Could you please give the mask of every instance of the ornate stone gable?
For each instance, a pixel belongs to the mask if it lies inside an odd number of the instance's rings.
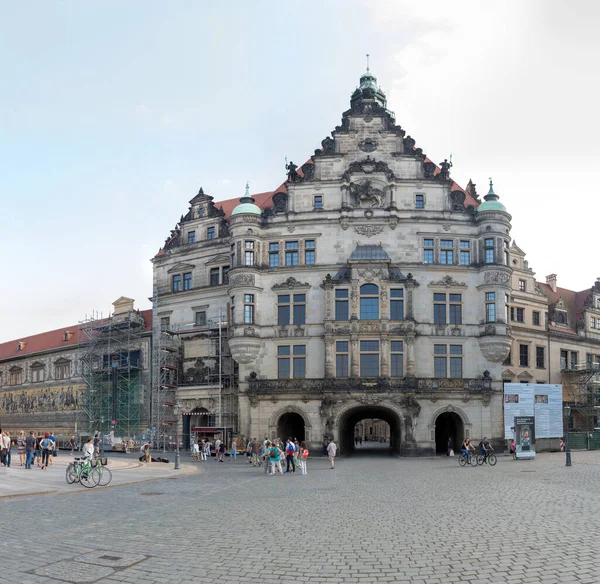
[[[293,277],[289,277],[288,279],[283,282],[278,284],[274,284],[272,287],[273,290],[291,289],[304,288],[310,288],[310,284],[306,282],[300,282]]]

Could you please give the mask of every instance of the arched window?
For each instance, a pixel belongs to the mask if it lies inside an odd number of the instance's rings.
[[[566,313],[561,311],[557,311],[556,314],[556,320],[557,324],[567,324],[567,318]]]
[[[365,284],[360,287],[360,320],[379,320],[379,287],[373,284]]]

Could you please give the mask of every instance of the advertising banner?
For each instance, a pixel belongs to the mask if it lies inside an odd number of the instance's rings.
[[[518,416],[514,418],[516,453],[517,459],[526,459],[535,458],[535,416]]]

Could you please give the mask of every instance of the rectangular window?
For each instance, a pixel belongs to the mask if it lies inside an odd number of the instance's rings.
[[[379,341],[373,340],[367,341],[360,341],[360,373],[361,377],[379,377]]]
[[[442,239],[440,242],[440,263],[450,265],[454,263],[453,248],[454,244],[453,240],[446,240]]]
[[[519,291],[524,292],[526,291],[526,281],[521,279],[519,279],[518,283]]]
[[[172,278],[172,291],[174,292],[178,292],[182,290],[182,280],[181,275],[174,275]]]
[[[254,296],[253,294],[244,294],[244,324],[254,324],[255,315]]]
[[[456,324],[454,325],[462,324],[462,294],[449,294],[449,302],[450,300],[449,308],[450,324]]]
[[[218,267],[216,268],[211,268],[210,271],[210,284],[211,286],[215,286],[219,285],[219,276],[220,276],[219,272],[219,268]]]
[[[215,228],[214,226],[212,227],[208,227],[207,230],[207,240],[210,240],[215,239]]]
[[[454,244],[453,240],[448,240],[442,239],[440,242],[440,248],[453,248]]]
[[[306,377],[306,345],[295,345],[293,348],[293,378],[298,379],[302,379]]]
[[[450,371],[449,378],[462,378],[462,345],[450,345]]]
[[[279,243],[269,243],[269,267],[274,268],[279,266]]]
[[[525,344],[520,344],[519,347],[519,365],[522,367],[529,367],[529,346]]]
[[[187,272],[189,273],[184,273],[183,276],[184,290],[191,290],[192,288],[192,273]]]
[[[323,207],[323,199],[322,195],[315,195],[313,201],[313,205],[314,209],[322,209]]]
[[[222,283],[224,284],[228,284],[229,280],[228,271],[229,273],[230,267],[231,266],[223,266],[222,271]]]
[[[446,378],[447,374],[447,345],[439,345],[435,344],[434,347],[434,378]]]
[[[434,324],[447,324],[446,313],[446,294],[438,293],[434,293]]]
[[[349,298],[347,289],[339,289],[335,291],[335,320],[340,321],[345,321],[349,320]]]
[[[297,325],[301,325],[306,324],[306,294],[293,294],[293,324]]]
[[[305,240],[305,265],[315,265],[315,240]]]
[[[70,377],[70,363],[62,363],[64,364],[59,364],[55,365],[55,378],[58,379],[66,379]]]
[[[588,353],[586,355],[586,367],[587,369],[591,369],[593,365],[593,355]]]
[[[41,366],[31,370],[32,372],[32,381],[35,382],[40,382],[44,380],[44,370]]]
[[[418,209],[424,209],[425,205],[424,195],[422,194],[419,194],[415,195],[415,208]]]
[[[544,347],[542,347],[538,346],[537,348],[536,346],[536,367],[539,369],[544,369],[545,367],[545,354]]]
[[[205,326],[206,324],[206,312],[204,311],[197,311],[199,312],[195,312],[195,325],[198,326]]]
[[[160,330],[163,331],[168,331],[170,328],[170,317],[161,317],[160,320]]]
[[[399,321],[404,319],[403,302],[403,289],[390,289],[390,320]]]
[[[19,370],[15,371],[11,371],[10,374],[10,384],[13,385],[18,385],[22,384],[22,370]]]
[[[522,323],[524,323],[524,308],[516,308],[516,321]]]
[[[298,266],[298,260],[299,256],[298,247],[298,241],[285,242],[285,264],[287,267],[292,266]]]
[[[495,296],[495,292],[488,292],[485,294],[486,310],[486,322],[496,322],[496,311]]]
[[[466,266],[470,265],[471,261],[471,255],[470,251],[466,250],[460,250],[460,252],[459,261],[460,265]]]
[[[249,266],[254,266],[255,264],[254,245],[254,241],[246,241],[244,246],[245,250],[244,260],[244,265]]]
[[[434,263],[434,239],[424,239],[424,260],[423,260],[425,264],[430,264]]]
[[[536,326],[540,326],[540,312],[538,311],[533,311],[532,316],[532,324]]]
[[[348,341],[336,341],[336,377],[349,377],[349,345]]]
[[[192,244],[196,242],[196,233],[195,231],[191,231],[189,232],[188,233],[188,244]]]
[[[289,379],[291,371],[290,362],[291,354],[291,350],[290,346],[278,346],[278,378],[283,379]]]
[[[391,377],[403,377],[403,341],[391,341],[391,349],[390,372]]]
[[[575,370],[576,368],[577,370],[578,357],[578,353],[572,351],[570,355],[571,359],[571,369]]]
[[[560,350],[560,366],[561,370],[566,370],[568,367],[568,351],[564,350]]]
[[[290,324],[291,310],[291,295],[278,295],[278,303],[277,312],[278,316],[277,323],[280,326],[286,326]]]
[[[591,329],[596,328],[596,319],[595,317],[591,317],[590,322],[590,327],[593,328]]]
[[[471,246],[471,244],[470,240],[460,240],[459,246],[461,250],[462,249],[469,250]]]
[[[494,238],[484,239],[484,245],[485,263],[490,264],[494,263]]]

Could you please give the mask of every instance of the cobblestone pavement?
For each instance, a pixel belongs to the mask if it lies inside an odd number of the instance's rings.
[[[397,582],[424,583],[533,583],[556,584],[600,582],[600,502],[600,454],[574,452],[572,468],[564,467],[564,454],[541,455],[536,461],[514,461],[502,456],[495,467],[460,468],[456,458],[410,459],[363,457],[339,460],[333,471],[323,459],[309,460],[308,475],[267,476],[244,462],[219,464],[213,461],[203,463],[199,474],[65,496],[47,495],[1,500],[2,584],[78,582],[127,583],[353,583]]]

